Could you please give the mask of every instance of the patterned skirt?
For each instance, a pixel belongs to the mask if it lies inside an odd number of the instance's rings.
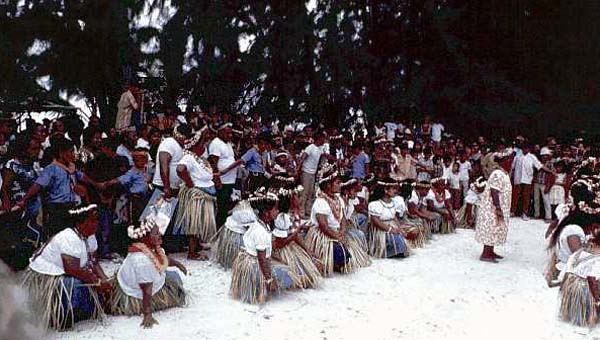
[[[409,255],[409,248],[402,234],[393,234],[379,229],[370,224],[368,228],[367,236],[369,247],[369,254],[376,258],[388,258],[395,257],[400,255],[407,256]],[[397,227],[394,221],[386,221],[383,223],[389,226]]]
[[[276,250],[275,254],[280,258],[282,262],[298,275],[301,281],[301,288],[316,288],[322,279],[322,276],[318,269],[307,252],[295,242],[293,242],[280,249]]]
[[[560,289],[560,316],[563,321],[571,322],[572,324],[583,327],[591,327],[599,323],[599,318],[598,307],[595,306],[595,302],[586,279],[577,276],[573,274],[568,274]]]
[[[268,286],[259,266],[258,258],[245,252],[240,252],[233,263],[232,270],[232,276],[230,288],[230,293],[233,298],[251,304],[264,304],[273,293],[268,291]],[[287,266],[281,263],[271,260],[271,268],[272,276],[277,282],[279,287],[279,291],[302,287],[302,282],[300,277],[292,270]]]
[[[186,293],[183,288],[183,284],[178,274],[172,271],[167,271],[164,285],[157,293],[152,296],[151,303],[152,312],[159,311],[175,307],[183,307],[186,303]],[[143,312],[143,305],[142,300],[125,294],[115,278],[114,279],[116,288],[110,300],[109,307],[109,313],[113,315],[141,315]]]
[[[242,251],[243,243],[243,234],[238,233],[231,230],[226,227],[222,227],[217,238],[215,247],[212,249],[216,249],[214,257],[215,262],[219,263],[221,265],[226,269],[230,269],[239,253]]]
[[[30,269],[26,269],[23,279],[23,286],[29,293],[30,300],[33,306],[34,311],[41,319],[44,325],[57,330],[64,330],[72,328],[76,322],[85,320],[96,319],[104,319],[105,315],[101,303],[101,299],[93,287],[85,285],[83,281],[70,276],[64,275],[56,276],[41,274]]]
[[[210,241],[217,232],[215,216],[215,197],[205,192],[198,188],[188,188],[184,184],[178,193],[179,205],[173,230],[173,235],[182,235],[195,236],[206,242]]]

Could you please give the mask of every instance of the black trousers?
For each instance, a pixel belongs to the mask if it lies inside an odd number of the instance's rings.
[[[221,188],[217,190],[217,214],[216,218],[217,226],[220,227],[225,223],[228,213],[231,208],[231,195],[236,184],[223,184]]]

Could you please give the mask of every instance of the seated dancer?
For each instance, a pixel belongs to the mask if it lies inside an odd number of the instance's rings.
[[[183,182],[178,196],[179,200],[179,205],[173,230],[175,235],[187,235],[189,239],[188,247],[188,259],[195,260],[206,260],[208,257],[198,251],[199,242],[210,242],[217,231],[215,213],[216,190],[213,180],[215,176],[209,161],[201,157],[205,152],[205,147],[201,140],[202,133],[200,131],[184,143],[184,150],[183,155],[176,168],[177,173]]]
[[[569,322],[582,327],[592,327],[598,324],[600,320],[600,284],[598,281],[600,278],[600,223],[594,223],[589,244],[584,248],[577,251],[570,257],[566,266],[567,275],[560,289],[560,316],[562,320]],[[594,210],[594,215],[598,216],[600,210],[596,204]]]
[[[68,211],[69,218],[75,227],[64,229],[55,235],[34,254],[26,271],[23,280],[23,286],[29,291],[29,295],[35,311],[41,318],[45,325],[58,330],[70,329],[78,321],[103,318],[104,314],[101,304],[101,294],[108,293],[112,290],[112,286],[96,259],[97,242],[95,236],[98,226],[98,215],[97,206],[93,204]]]
[[[278,197],[273,193],[266,193],[259,191],[248,199],[253,209],[258,210],[257,221],[251,225],[243,237],[244,251],[240,252],[233,263],[230,291],[233,298],[252,304],[265,303],[270,296],[282,290],[302,287],[301,279],[294,271],[287,266],[271,259],[272,245],[271,224],[278,214]]]
[[[442,216],[428,211],[425,198],[431,186],[429,182],[425,181],[420,182],[414,183],[414,188],[408,201],[408,207],[409,215],[413,218],[420,218],[423,222],[428,239],[431,238],[432,232],[440,232],[442,221]]]
[[[408,208],[401,192],[398,192],[392,199],[396,209],[396,217],[400,223],[400,225],[412,231],[416,236],[405,239],[411,248],[420,248],[424,247],[427,240],[428,234],[427,227],[420,218],[413,218],[409,216]],[[405,183],[399,182],[399,191],[404,190]]]
[[[187,270],[182,264],[166,255],[162,246],[162,238],[157,224],[151,219],[142,220],[140,227],[129,226],[128,235],[133,241],[128,250],[128,254],[118,271],[116,277],[117,287],[110,301],[110,313],[116,315],[127,315],[131,316],[143,314],[143,320],[141,324],[144,328],[149,328],[158,323],[153,317],[152,313],[158,311],[174,307],[182,307],[186,301],[186,295],[180,276],[174,271],[167,270],[170,265],[176,267],[187,275]]]
[[[274,221],[273,238],[273,258],[285,264],[300,277],[302,288],[316,288],[322,279],[320,272],[322,265],[315,255],[310,252],[304,244],[299,234],[301,230],[299,215],[290,210],[291,206],[299,207],[297,195],[303,188],[299,186],[294,189],[279,188],[278,192],[280,212]]]
[[[446,189],[445,180],[444,178],[434,178],[431,182],[432,187],[429,190],[425,198],[427,205],[427,209],[431,212],[442,216],[442,221],[440,231],[443,234],[453,233],[455,228],[455,218],[452,206],[451,196],[450,192]]]
[[[227,217],[226,221],[218,232],[218,237],[214,246],[215,252],[215,261],[226,269],[230,269],[239,252],[243,250],[243,236],[250,226],[256,222],[257,218],[254,211],[248,202],[245,200],[237,203],[235,207],[231,210],[231,215]]]
[[[347,177],[342,178],[340,198],[341,197],[344,203],[345,209],[344,213],[347,223],[347,235],[352,238],[368,253],[368,246],[365,233],[360,229],[359,216],[356,210],[356,206],[360,204],[359,198],[357,197],[359,185],[358,179]],[[360,221],[363,225],[367,223],[367,218],[361,218]]]
[[[367,235],[370,255],[377,258],[381,258],[404,257],[408,256],[410,251],[405,239],[405,235],[409,238],[415,238],[418,231],[414,228],[410,226],[401,224],[396,215],[397,208],[393,198],[397,193],[397,182],[391,179],[384,179],[377,182],[368,207],[369,213],[369,223]]]
[[[364,257],[364,251],[356,241],[346,235],[347,223],[344,214],[344,201],[336,194],[340,192],[341,182],[335,169],[329,165],[326,168],[319,172],[319,179],[318,183],[320,191],[311,209],[311,221],[313,225],[309,230],[306,236],[308,248],[319,257],[324,266],[323,276],[330,276],[333,271],[349,273],[364,265],[353,256]]]
[[[476,217],[477,207],[479,204],[480,199],[479,196],[484,190],[487,183],[484,177],[479,177],[471,184],[464,201],[463,205],[456,214],[456,219],[457,227],[461,228],[470,229],[474,228],[474,222]]]

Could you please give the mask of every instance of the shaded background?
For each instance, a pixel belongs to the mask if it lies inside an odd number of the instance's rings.
[[[597,79],[600,75],[599,53],[600,1],[516,0],[454,1],[450,0],[352,1],[234,1],[130,0],[101,1],[87,0],[5,0],[0,6],[0,109],[7,111],[19,104],[73,96],[85,99],[107,125],[114,121],[117,101],[124,85],[134,81],[161,97],[153,109],[160,111],[185,102],[189,111],[196,106],[234,112],[253,112],[285,118],[304,117],[324,117],[328,126],[357,118],[351,112],[364,111],[368,122],[394,114],[417,119],[426,114],[433,114],[458,133],[468,136],[483,134],[493,136],[523,134],[534,137],[552,133],[562,136],[592,136],[599,127]]]

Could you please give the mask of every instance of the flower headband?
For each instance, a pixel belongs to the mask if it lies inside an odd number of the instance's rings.
[[[335,165],[331,165],[327,164],[319,171],[319,176],[318,184],[322,184],[326,182],[328,182],[332,180],[336,177],[338,176],[338,172],[335,169]],[[329,174],[329,176],[325,175]]]
[[[353,185],[359,182],[358,181],[356,178],[352,178],[348,180],[347,181],[342,183],[341,186],[343,188]]]
[[[140,225],[137,229],[134,225],[130,225],[127,230],[128,237],[134,240],[137,240],[142,238],[150,232],[156,225],[155,221],[151,219],[146,219],[140,223]]]
[[[435,178],[430,181],[431,186],[432,185],[435,185],[441,182],[443,182],[445,185],[446,179],[442,177],[437,177],[439,178]]]
[[[389,182],[377,181],[377,185],[385,187],[394,187],[398,186],[398,183],[396,182]]]
[[[295,194],[298,194],[304,190],[304,188],[302,185],[298,185],[296,188],[292,189],[279,188],[278,195],[282,197],[290,197]]]
[[[278,202],[279,200],[278,195],[272,192],[266,192],[266,188],[262,187],[259,189],[253,194],[248,198],[248,202],[267,202],[269,201],[274,202]]]
[[[195,146],[200,140],[204,131],[206,130],[206,127],[203,127],[203,128],[196,132],[193,137],[190,138],[185,141],[184,146],[185,149],[189,149]]]
[[[90,205],[83,207],[82,207],[75,209],[68,210],[69,215],[79,215],[83,213],[89,212],[89,211],[97,209],[97,205],[95,204],[90,204]]]

